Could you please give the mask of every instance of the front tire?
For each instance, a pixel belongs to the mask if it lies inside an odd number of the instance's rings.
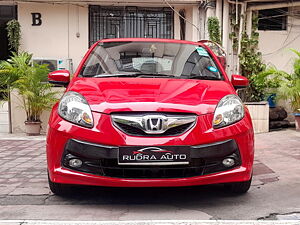
[[[234,194],[245,194],[250,188],[251,186],[252,178],[251,176],[250,180],[242,182],[231,183],[225,184],[225,188],[230,192]]]
[[[50,190],[56,195],[63,196],[63,195],[67,195],[71,193],[70,186],[65,184],[57,183],[52,182],[50,179],[49,174],[48,176],[48,182]]]

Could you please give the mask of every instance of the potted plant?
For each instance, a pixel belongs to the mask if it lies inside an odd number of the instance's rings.
[[[282,99],[288,101],[291,105],[291,107],[294,113],[296,124],[297,130],[300,130],[300,52],[294,49],[290,50],[295,53],[297,57],[294,62],[293,67],[293,71],[292,73],[288,73],[284,71],[276,69],[275,67],[268,68],[267,70],[258,75],[259,79],[276,81],[278,82],[278,86],[276,90],[277,94],[276,95],[278,99]]]
[[[43,82],[46,78],[49,71],[46,65],[38,65],[36,64],[32,65],[31,62],[32,55],[25,52],[19,54],[13,53],[12,57],[9,60],[0,62],[0,86],[6,86],[5,91],[9,92],[12,90],[16,90],[21,97],[20,106],[25,110],[26,114],[25,128],[28,135],[36,135],[40,134],[41,126],[41,122],[40,118],[43,111],[47,109],[51,108],[51,106],[56,100],[55,96],[56,92],[51,91],[51,85],[47,83]]]

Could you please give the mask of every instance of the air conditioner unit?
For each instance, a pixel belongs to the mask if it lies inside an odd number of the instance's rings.
[[[58,70],[69,70],[72,75],[73,71],[73,66],[72,59],[53,59],[39,58],[35,58],[31,61],[36,64],[47,64],[50,71],[51,72]]]

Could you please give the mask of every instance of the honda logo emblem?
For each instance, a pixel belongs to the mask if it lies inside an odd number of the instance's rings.
[[[167,117],[162,115],[148,115],[143,117],[144,131],[149,134],[158,134],[163,133],[166,129],[166,127]]]

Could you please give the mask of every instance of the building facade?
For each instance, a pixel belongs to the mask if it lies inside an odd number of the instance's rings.
[[[185,30],[184,35],[181,29],[183,23],[181,22],[179,17],[170,6],[161,1],[156,2],[148,1],[141,2],[139,1],[131,2],[111,1],[94,1],[96,2],[82,3],[40,3],[18,2],[18,19],[22,28],[22,49],[33,53],[34,57],[40,59],[71,59],[73,64],[71,70],[76,68],[84,54],[91,45],[99,39],[108,38],[137,37],[162,38],[171,38],[193,40],[199,40],[200,36],[199,32],[192,24],[199,26],[199,1],[178,1],[173,3],[174,9],[182,14],[191,24],[185,22]]]
[[[207,29],[207,19],[212,16],[216,16],[220,21],[222,44],[227,54],[227,71],[229,75],[238,73],[238,57],[239,49],[234,51],[232,47],[233,43],[230,37],[233,23],[239,23],[239,36],[244,32],[251,34],[251,22],[254,15],[260,15],[259,26],[259,49],[262,53],[264,61],[269,65],[273,65],[290,72],[293,55],[287,48],[294,48],[299,50],[300,42],[300,7],[299,1],[259,0],[148,0],[143,1],[135,0],[91,0],[87,1],[81,0],[76,1],[56,0],[42,0],[38,1],[24,0],[17,1],[1,1],[0,6],[0,54],[1,59],[6,59],[9,54],[5,29],[5,25],[8,20],[15,18],[21,23],[21,50],[33,53],[33,58],[38,61],[43,61],[52,65],[51,70],[68,68],[72,73],[74,72],[88,48],[96,41],[103,38],[141,37],[158,38],[171,38],[197,41],[205,39],[209,39]],[[19,110],[15,110],[12,115],[14,132],[22,132],[24,119],[20,115]]]

